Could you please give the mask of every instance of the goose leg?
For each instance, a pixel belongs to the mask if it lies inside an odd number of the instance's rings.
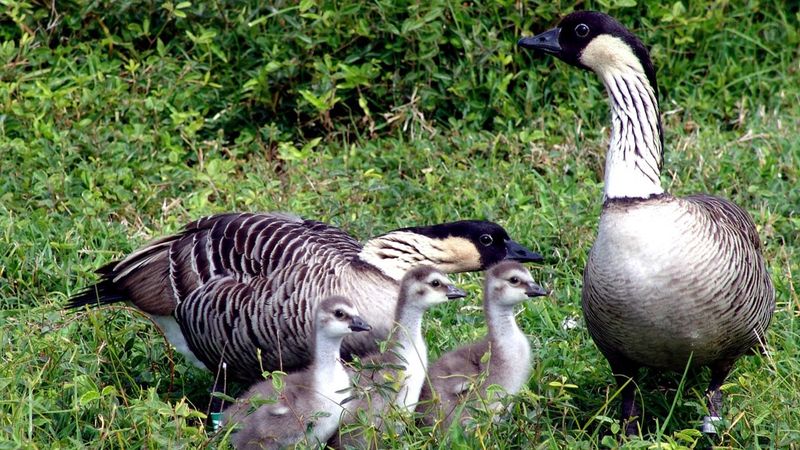
[[[222,413],[225,408],[225,403],[223,399],[213,395],[214,393],[219,392],[225,394],[226,392],[226,364],[223,362],[220,367],[214,380],[213,386],[211,388],[211,395],[208,410],[208,425],[211,427],[212,431],[217,431],[222,425]]]
[[[711,366],[711,379],[706,393],[707,407],[709,412],[708,416],[704,417],[702,431],[707,434],[716,434],[716,430],[715,423],[721,421],[721,415],[723,395],[720,389],[731,370],[733,366],[733,360],[719,362]]]
[[[622,394],[621,416],[623,429],[628,436],[639,434],[640,421],[641,413],[641,409],[635,399],[635,386],[632,377],[624,376],[617,376],[617,384],[622,387]]]
[[[638,367],[627,361],[609,361],[616,381],[621,390],[621,420],[622,428],[627,436],[639,435],[641,413],[641,409],[635,398],[636,388],[634,378],[638,371]]]

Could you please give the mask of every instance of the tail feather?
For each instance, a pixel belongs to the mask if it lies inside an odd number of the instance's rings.
[[[72,309],[81,308],[85,306],[101,306],[123,301],[129,299],[108,276],[106,273],[100,272],[111,265],[107,265],[100,269],[97,273],[103,273],[103,279],[99,282],[84,289],[71,298],[67,304],[65,309]],[[112,271],[107,273],[114,273]]]
[[[71,298],[67,304],[66,309],[78,308],[85,305],[94,306],[101,306],[123,301],[130,301],[138,308],[147,313],[158,315],[170,315],[176,304],[171,285],[168,280],[169,274],[169,250],[172,243],[181,238],[184,234],[177,234],[153,242],[129,255],[121,261],[115,261],[105,265],[96,271],[101,277],[99,282],[86,288]]]
[[[130,254],[121,260],[108,263],[96,271],[100,276],[99,282],[84,289],[70,299],[66,307],[71,310],[85,305],[96,306],[105,305],[128,300],[135,306],[146,313],[156,315],[169,315],[173,313],[178,301],[178,297],[198,287],[212,272],[209,267],[201,267],[202,275],[195,266],[199,263],[194,258],[194,239],[198,236],[209,241],[216,239],[209,235],[215,228],[223,234],[226,226],[240,218],[245,219],[253,215],[233,213],[205,217],[186,225],[183,231],[153,241]],[[295,217],[276,215],[276,219],[295,222],[301,220]]]

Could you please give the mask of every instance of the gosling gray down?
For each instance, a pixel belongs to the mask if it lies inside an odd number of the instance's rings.
[[[423,423],[433,425],[440,419],[443,429],[449,428],[452,422],[458,418],[461,424],[469,417],[468,402],[478,396],[495,406],[501,397],[487,398],[487,388],[492,385],[499,385],[507,395],[517,394],[528,380],[531,370],[530,342],[517,325],[514,313],[515,306],[529,298],[547,295],[546,291],[534,282],[529,271],[519,263],[512,261],[503,261],[488,270],[485,277],[483,308],[488,330],[487,336],[483,339],[445,354],[429,367],[428,382],[423,384],[417,410],[423,414]],[[461,406],[461,412],[456,411]]]
[[[622,392],[622,418],[627,434],[636,434],[641,410],[635,399],[634,379],[641,366],[681,372],[688,366],[710,366],[711,376],[707,394],[708,417],[704,419],[703,430],[712,434],[722,406],[721,386],[738,358],[763,342],[775,307],[775,292],[763,258],[757,229],[747,212],[728,200],[704,194],[678,198],[666,192],[659,181],[663,159],[663,136],[657,96],[658,91],[655,71],[648,52],[640,40],[613,18],[599,12],[578,12],[567,15],[555,29],[518,41],[522,47],[548,52],[571,65],[596,72],[607,89],[611,110],[611,135],[605,164],[604,201],[596,239],[585,267],[582,306],[590,335],[608,361]]]
[[[314,345],[312,364],[304,370],[286,376],[282,390],[276,391],[271,380],[262,381],[256,384],[232,406],[225,411],[225,423],[236,425],[240,429],[231,437],[235,449],[285,448],[304,441],[309,446],[319,446],[325,443],[336,430],[343,411],[342,402],[347,398],[351,380],[339,357],[342,339],[354,331],[367,331],[371,328],[359,315],[352,301],[340,296],[331,296],[322,301],[316,308],[314,326],[312,333]],[[269,402],[252,411],[254,399]]]
[[[128,300],[158,323],[171,343],[192,362],[213,371],[226,366],[228,378],[244,381],[259,381],[264,371],[281,370],[292,371],[308,365],[311,356],[310,339],[314,309],[320,299],[336,294],[348,297],[373,327],[373,331],[345,337],[342,354],[366,355],[377,350],[376,341],[386,339],[391,328],[400,279],[411,267],[427,264],[449,273],[480,270],[505,258],[523,261],[541,261],[543,257],[513,241],[501,226],[487,221],[461,221],[425,227],[402,228],[370,239],[363,245],[339,228],[281,213],[236,213],[209,216],[188,224],[182,232],[152,242],[120,261],[111,263],[99,269],[102,280],[71,299],[69,307],[111,303]]]
[[[346,412],[340,425],[340,431],[331,438],[329,445],[334,448],[376,448],[376,442],[368,442],[375,439],[374,433],[365,432],[364,426],[377,430],[382,430],[382,419],[392,406],[413,413],[426,377],[428,362],[427,347],[422,334],[422,321],[424,313],[430,308],[451,299],[464,298],[466,293],[452,284],[446,275],[430,266],[422,266],[409,270],[401,281],[393,328],[386,352],[375,354],[361,360],[360,369],[352,370],[353,399],[345,403]],[[367,424],[359,417],[366,416]],[[348,430],[348,425],[356,430]]]

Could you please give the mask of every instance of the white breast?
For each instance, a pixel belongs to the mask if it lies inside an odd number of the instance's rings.
[[[712,238],[677,198],[628,208],[608,208],[601,217],[598,234],[586,268],[583,304],[587,324],[593,337],[601,348],[606,347],[622,353],[631,360],[655,367],[680,370],[691,355],[694,365],[703,364],[751,339],[752,323],[733,317],[731,302],[738,298],[733,286],[739,274],[731,265],[722,240]]]
[[[159,327],[171,345],[189,361],[198,368],[206,369],[205,364],[192,352],[184,335],[180,327],[173,316],[148,315]]]
[[[686,225],[681,223],[682,212],[673,207],[673,203],[645,208],[635,208],[619,213],[611,212],[601,217],[597,239],[592,250],[593,265],[605,268],[619,277],[623,277],[629,280],[627,284],[648,291],[668,286],[673,273],[682,271],[680,265],[684,262],[686,249],[680,249],[680,243],[685,240],[684,232]]]

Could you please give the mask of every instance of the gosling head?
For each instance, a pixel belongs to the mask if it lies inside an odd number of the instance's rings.
[[[420,266],[408,271],[401,281],[400,294],[397,307],[398,311],[411,307],[422,310],[426,310],[431,307],[452,299],[462,298],[466,296],[466,292],[455,286],[445,274],[431,266]]]
[[[553,55],[571,65],[596,72],[602,77],[615,73],[632,70],[646,75],[657,97],[657,85],[654,67],[645,46],[638,38],[615,19],[603,13],[591,11],[578,11],[565,16],[556,27],[538,35],[520,39],[518,43],[521,47],[545,52]]]
[[[427,237],[433,254],[440,253],[442,261],[436,266],[447,273],[455,273],[480,270],[484,270],[500,261],[508,259],[523,262],[539,262],[544,261],[542,255],[530,250],[511,239],[506,230],[501,226],[493,222],[473,220],[465,220],[430,226],[406,228],[398,231],[406,231]]]
[[[535,283],[529,271],[519,263],[512,261],[504,261],[494,266],[487,271],[484,289],[485,300],[488,304],[507,307],[512,307],[530,298],[548,295],[547,291],[539,285]]]
[[[316,313],[315,329],[326,336],[333,338],[342,337],[352,332],[365,331],[371,330],[371,326],[366,323],[358,314],[358,312],[350,300],[341,296],[331,296],[323,300],[318,306]]]

